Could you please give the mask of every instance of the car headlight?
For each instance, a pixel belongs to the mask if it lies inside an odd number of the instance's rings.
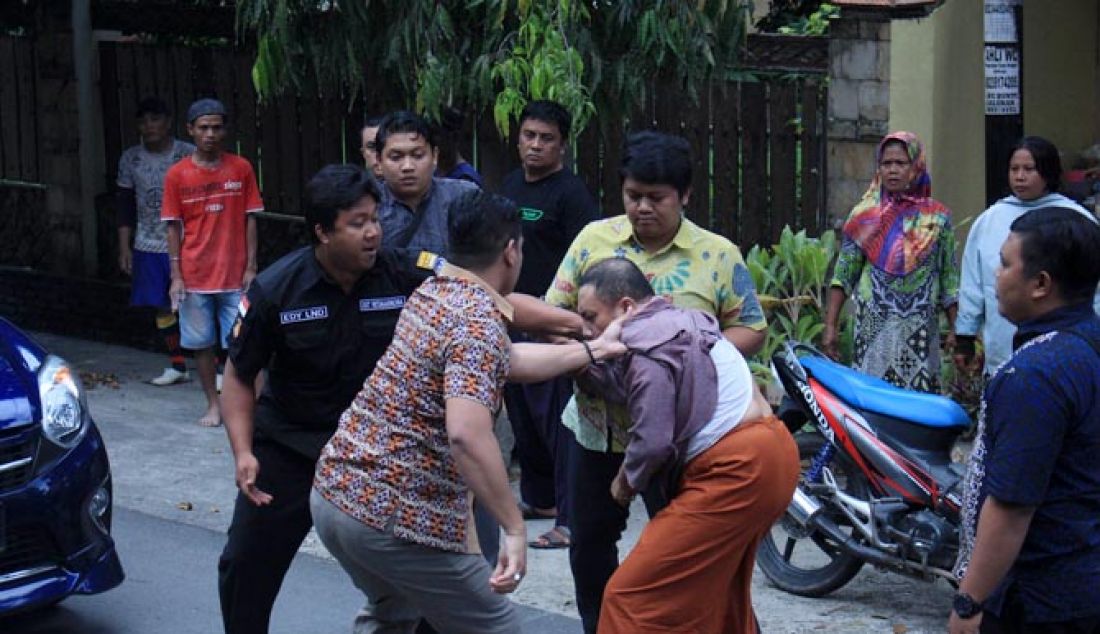
[[[38,372],[38,384],[42,409],[41,424],[44,436],[54,443],[64,448],[70,448],[79,442],[87,427],[87,410],[85,396],[79,378],[63,359],[49,355]]]

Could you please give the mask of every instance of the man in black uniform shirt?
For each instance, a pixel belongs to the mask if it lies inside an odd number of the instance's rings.
[[[226,546],[219,560],[219,594],[226,633],[267,632],[272,606],[291,561],[312,525],[308,502],[315,466],[321,450],[336,429],[339,418],[387,348],[406,298],[432,271],[428,268],[437,258],[417,251],[383,250],[377,212],[379,191],[364,169],[350,165],[330,165],[321,169],[307,185],[305,218],[314,244],[286,255],[257,276],[242,300],[229,351],[222,394],[223,417],[235,460],[238,496]],[[518,323],[531,328],[537,323],[551,332],[578,333],[581,321],[575,314],[548,306],[530,297],[510,295]],[[258,400],[253,385],[257,374],[267,368],[267,380]]]
[[[285,256],[256,277],[242,302],[229,353],[222,394],[224,420],[235,459],[238,496],[226,546],[219,562],[219,588],[226,632],[267,632],[271,609],[290,562],[311,526],[308,498],[318,454],[336,428],[338,420],[389,343],[405,299],[431,271],[416,268],[415,254],[380,250],[381,232],[376,213],[378,190],[365,171],[352,165],[324,167],[307,185],[306,219],[314,244]],[[267,367],[268,379],[258,401],[252,384],[258,373]]]
[[[571,117],[564,107],[553,101],[531,101],[521,113],[518,146],[522,166],[506,176],[499,193],[515,202],[521,211],[524,239],[524,262],[516,290],[539,297],[546,292],[564,255],[575,237],[585,225],[599,217],[598,207],[583,182],[564,165],[565,145],[571,129]],[[556,548],[569,546],[565,479],[569,440],[568,434],[561,431],[561,414],[573,392],[569,377],[560,377],[550,381],[534,384],[509,384],[506,389],[506,404],[516,439],[516,451],[521,467],[521,498],[527,518],[556,518],[555,527],[529,544],[536,548]]]

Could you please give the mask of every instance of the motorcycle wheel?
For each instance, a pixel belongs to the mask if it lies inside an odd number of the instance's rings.
[[[785,514],[762,539],[758,552],[758,563],[767,578],[777,587],[792,594],[808,597],[822,597],[847,584],[860,570],[864,562],[860,558],[842,551],[836,543],[816,531],[808,533]],[[868,489],[866,481],[855,465],[841,455],[837,455],[829,465],[839,487],[848,494],[864,498]],[[804,474],[815,456],[826,441],[820,434],[803,432],[795,435],[802,466],[801,470]],[[843,514],[828,509],[824,510],[843,529],[855,529]]]

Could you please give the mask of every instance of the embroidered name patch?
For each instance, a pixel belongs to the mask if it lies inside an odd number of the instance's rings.
[[[359,301],[359,312],[371,312],[393,310],[402,308],[405,303],[405,296],[393,296],[391,297],[369,298],[361,298]]]
[[[323,305],[314,307],[304,308],[286,311],[280,313],[280,323],[284,325],[294,323],[325,319],[328,319],[328,307]]]

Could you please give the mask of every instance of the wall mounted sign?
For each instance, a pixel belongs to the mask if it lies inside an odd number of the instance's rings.
[[[1018,37],[1015,19],[1015,7],[1021,4],[1020,0],[984,0],[984,42],[989,43],[1017,43]]]
[[[1006,46],[986,45],[984,58],[985,78],[985,115],[1017,115],[1021,113],[1020,101],[1020,52],[1017,46]]]

